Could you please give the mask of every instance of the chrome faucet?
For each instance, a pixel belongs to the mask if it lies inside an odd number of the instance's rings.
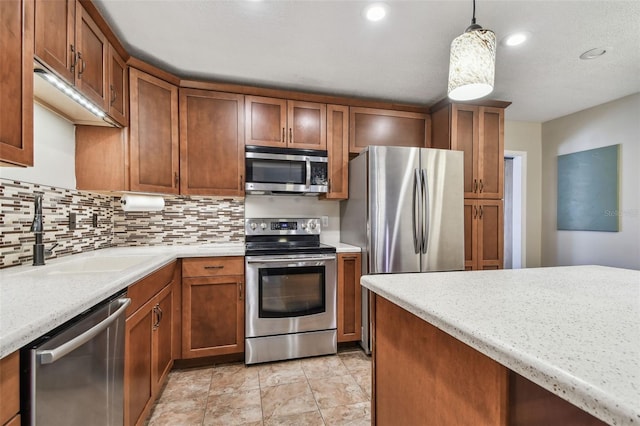
[[[45,264],[45,251],[43,241],[43,230],[42,207],[42,194],[36,194],[34,200],[34,218],[30,229],[35,235],[35,243],[33,247],[33,265],[36,266]]]

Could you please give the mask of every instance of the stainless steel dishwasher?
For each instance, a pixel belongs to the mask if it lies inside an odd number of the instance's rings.
[[[23,381],[23,402],[22,411],[26,416],[28,425],[68,426],[83,425],[122,425],[124,421],[123,410],[124,354],[125,311],[131,300],[122,292],[99,304],[29,345],[22,350]]]

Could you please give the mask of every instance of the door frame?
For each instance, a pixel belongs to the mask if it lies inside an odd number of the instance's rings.
[[[527,208],[526,204],[527,196],[526,192],[527,160],[527,151],[518,151],[504,150],[504,159],[513,159],[513,192],[512,221],[513,225],[512,238],[512,269],[526,268],[526,212]]]

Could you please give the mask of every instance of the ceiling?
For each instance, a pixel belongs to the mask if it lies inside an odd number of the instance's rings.
[[[363,9],[370,2],[342,0],[289,1],[213,0],[93,0],[130,54],[186,78],[194,78],[427,105],[431,105],[446,96],[450,42],[471,23],[472,1],[410,1],[386,0],[388,11],[385,19],[374,23],[363,19]],[[640,1],[477,1],[476,10],[477,23],[495,32],[498,40],[494,92],[486,98],[513,102],[505,113],[508,120],[543,122],[640,91]],[[528,31],[532,37],[522,46],[508,48],[499,42],[513,31]],[[607,54],[591,61],[579,59],[580,54],[595,47],[606,47]]]

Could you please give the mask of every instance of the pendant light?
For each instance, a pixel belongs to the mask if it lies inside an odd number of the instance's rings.
[[[484,29],[476,23],[475,12],[475,0],[473,0],[473,17],[470,25],[464,33],[454,39],[451,43],[448,88],[448,95],[450,99],[460,101],[476,99],[486,96],[493,91],[494,84],[495,66],[496,37],[493,31]]]

